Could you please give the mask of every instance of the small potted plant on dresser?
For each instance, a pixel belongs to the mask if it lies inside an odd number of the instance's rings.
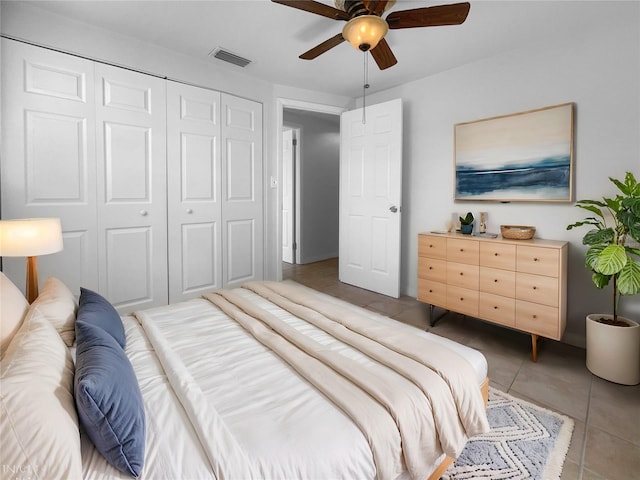
[[[586,317],[587,368],[597,376],[623,385],[635,385],[640,383],[640,324],[636,321],[618,315],[618,304],[620,296],[640,294],[640,185],[631,172],[627,172],[623,182],[609,177],[619,190],[614,198],[603,197],[602,201],[594,200],[579,200],[575,206],[588,211],[594,215],[567,226],[567,230],[577,227],[588,225],[594,227],[583,236],[583,244],[588,246],[585,263],[586,267],[592,271],[592,280],[596,287],[603,288],[612,284],[613,314],[591,314]]]
[[[460,216],[459,218],[461,226],[461,233],[466,234],[471,234],[473,231],[474,217],[472,213],[468,212],[465,217]]]

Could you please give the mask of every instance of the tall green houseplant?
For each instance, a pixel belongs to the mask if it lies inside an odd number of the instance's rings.
[[[631,172],[627,172],[623,182],[610,177],[610,181],[615,184],[619,191],[614,198],[603,197],[601,201],[597,200],[579,200],[575,205],[595,215],[567,226],[567,230],[587,225],[594,227],[583,236],[583,244],[587,246],[585,266],[593,272],[592,279],[594,284],[601,289],[613,282],[613,321],[617,321],[618,303],[620,295],[634,295],[640,293],[640,250],[637,246],[640,242],[640,184]],[[630,245],[630,240],[635,241],[635,245]]]

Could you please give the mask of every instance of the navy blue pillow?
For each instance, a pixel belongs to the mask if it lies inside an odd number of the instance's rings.
[[[114,339],[102,328],[83,321],[76,321],[76,367],[74,383],[74,392],[79,420],[89,438],[108,462],[121,471],[134,477],[139,477],[144,466],[146,417],[140,389],[132,365],[123,350]]]
[[[99,294],[88,289],[81,287],[81,295],[80,295],[76,321],[83,321],[98,326],[110,334],[118,343],[124,349],[126,340],[123,324],[119,315],[111,303]]]

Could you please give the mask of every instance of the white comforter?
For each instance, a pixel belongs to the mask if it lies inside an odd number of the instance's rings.
[[[369,442],[351,419],[242,327],[206,300],[200,299],[136,313],[137,319],[124,317],[127,334],[127,352],[138,375],[147,413],[147,448],[144,478],[161,479],[217,478],[221,480],[240,478],[317,478],[374,479],[377,474]],[[314,326],[293,316],[274,304],[245,289],[234,289],[233,293],[247,299],[332,351],[363,364],[372,364],[372,360]],[[84,438],[83,444],[85,478],[118,478],[121,474],[109,467]],[[478,383],[486,376],[486,364],[480,354],[448,341],[434,340],[439,345],[452,345],[476,366],[475,373]],[[393,325],[397,323],[366,311],[374,323]],[[404,326],[397,327],[432,340],[435,336]],[[434,468],[442,456],[430,452]],[[316,294],[338,304],[343,302]]]

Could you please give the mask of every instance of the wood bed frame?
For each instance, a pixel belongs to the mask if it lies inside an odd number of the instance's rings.
[[[430,476],[427,480],[439,480],[441,476],[442,476],[455,460],[454,458],[447,456],[442,462]],[[489,381],[488,376],[484,381],[480,388],[486,408],[488,401],[488,397]]]

